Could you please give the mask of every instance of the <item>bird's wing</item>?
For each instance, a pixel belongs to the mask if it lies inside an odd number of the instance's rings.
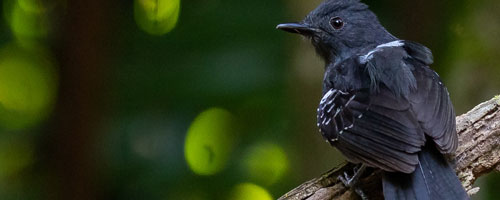
[[[418,162],[417,154],[425,143],[425,134],[431,136],[442,150],[452,149],[454,145],[453,138],[450,127],[454,127],[454,120],[450,120],[453,110],[448,98],[446,90],[438,80],[431,78],[436,74],[425,65],[430,60],[428,55],[412,47],[413,52],[406,50],[403,42],[401,45],[387,46],[374,50],[360,59],[360,63],[365,67],[366,77],[371,80],[368,88],[346,91],[341,91],[333,88],[325,93],[318,110],[318,125],[323,135],[352,161],[365,163],[372,166],[381,168],[387,171],[412,172]]]
[[[380,168],[386,171],[396,171],[409,173],[413,171],[418,162],[418,156],[417,154],[425,143],[425,137],[418,121],[412,113],[410,105],[408,101],[399,101],[386,87],[381,86],[378,93],[375,95],[369,93],[369,91],[341,91],[333,89],[326,93],[320,104],[318,111],[318,125],[322,134],[331,144],[335,146],[352,162],[362,162],[370,166]]]
[[[414,68],[413,73],[417,84],[417,88],[416,92],[411,93],[409,99],[413,110],[425,133],[433,139],[441,153],[451,153],[455,151],[458,145],[458,137],[456,133],[456,125],[454,109],[447,89],[442,83],[438,74],[428,67],[433,63],[433,59],[431,51],[426,47],[417,43],[404,40],[402,48],[409,54],[407,60]]]
[[[446,87],[442,83],[438,75],[429,68],[425,66],[416,67],[415,71],[418,90],[410,95],[409,99],[413,110],[425,133],[432,138],[440,152],[445,154],[454,152],[458,145],[458,137],[456,131],[455,113]]]

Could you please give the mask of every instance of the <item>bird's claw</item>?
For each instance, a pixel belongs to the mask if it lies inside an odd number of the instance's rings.
[[[357,184],[358,184],[360,176],[362,175],[366,167],[365,165],[360,165],[362,166],[358,168],[358,166],[354,167],[353,170],[354,172],[353,176],[351,176],[346,172],[344,172],[344,174],[339,176],[338,179],[347,187],[352,189],[364,200],[368,200],[367,196]]]
[[[339,176],[338,178],[346,187],[350,187],[349,188],[354,186],[354,182],[351,176],[349,176],[347,172],[344,172],[344,174]]]

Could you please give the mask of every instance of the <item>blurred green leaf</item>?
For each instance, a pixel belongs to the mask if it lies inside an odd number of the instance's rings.
[[[1,179],[3,179],[14,175],[29,165],[33,162],[33,147],[31,143],[27,141],[22,138],[10,138],[5,136],[0,139],[0,182],[5,181]]]
[[[185,156],[188,164],[192,171],[200,175],[212,175],[220,171],[224,168],[235,145],[235,135],[233,127],[233,121],[232,116],[228,111],[217,108],[211,108],[198,115],[191,125],[188,131],[185,142]]]
[[[271,143],[263,143],[252,147],[245,157],[244,164],[247,173],[250,177],[252,181],[266,185],[270,185],[274,183],[280,179],[287,171],[289,166],[289,162],[287,156],[285,152],[281,147]]]
[[[177,23],[179,15],[180,9],[180,0],[134,0],[134,14],[136,22],[141,29],[150,34],[155,35],[161,35],[165,34],[169,32],[174,28]]]
[[[38,39],[44,38],[48,36],[51,32],[53,20],[49,16],[50,12],[49,5],[46,5],[46,1],[21,0],[6,0],[3,5],[4,13],[13,34],[18,40],[24,44],[32,43]]]
[[[257,185],[250,183],[243,183],[234,187],[234,188],[230,196],[229,200],[271,200],[273,199],[269,192],[263,188]]]
[[[9,45],[0,50],[0,84],[0,113],[0,126],[10,129],[19,129],[28,128],[36,124],[46,117],[49,113],[54,101],[56,90],[56,77],[51,60],[44,56],[46,53],[38,50],[28,51],[22,49],[14,45]]]

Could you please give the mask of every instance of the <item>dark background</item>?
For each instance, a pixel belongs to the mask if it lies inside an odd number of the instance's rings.
[[[245,199],[276,198],[303,182],[312,178],[343,162],[342,156],[322,140],[315,127],[315,110],[320,98],[323,64],[307,41],[298,36],[275,30],[277,23],[299,21],[321,1],[217,0],[140,0],[130,1],[3,0],[0,30],[0,199]],[[382,0],[377,2],[366,1],[386,28],[399,38],[416,41],[432,48],[435,58],[434,67],[448,87],[458,115],[464,113],[475,105],[500,93],[500,4],[499,0],[413,1]],[[500,174],[491,174],[479,180],[480,192],[474,199],[499,199]]]

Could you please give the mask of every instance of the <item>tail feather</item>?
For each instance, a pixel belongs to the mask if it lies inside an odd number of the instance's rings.
[[[419,163],[413,173],[409,174],[390,172],[385,172],[383,179],[383,189],[385,200],[458,200],[469,199],[469,198],[454,171],[434,146],[430,145],[426,145],[419,154]]]

